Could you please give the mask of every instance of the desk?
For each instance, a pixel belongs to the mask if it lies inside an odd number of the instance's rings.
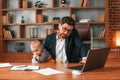
[[[12,80],[74,80],[87,79],[96,80],[100,79],[98,80],[105,79],[111,80],[114,79],[118,79],[120,80],[120,58],[110,57],[107,61],[107,62],[104,68],[94,70],[87,72],[82,73],[82,74],[77,76],[73,75],[72,75],[71,71],[66,69],[66,67],[75,65],[79,65],[74,63],[66,64],[60,64],[60,63],[58,64],[51,62],[42,63],[38,64],[40,67],[41,68],[46,68],[48,67],[59,70],[64,71],[64,73],[60,74],[58,74],[47,76],[40,74],[30,71],[10,71],[10,67],[6,68],[0,68],[0,80],[9,80],[7,79]],[[22,64],[28,65],[31,63],[10,63],[13,65],[17,65]]]

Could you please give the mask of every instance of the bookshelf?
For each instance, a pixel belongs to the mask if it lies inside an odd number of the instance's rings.
[[[25,50],[22,52],[24,56],[30,54],[28,55],[32,55],[31,52],[29,45],[30,46],[31,41],[37,39],[41,41],[44,41],[47,35],[56,31],[58,24],[59,21],[53,21],[54,18],[57,17],[61,19],[64,16],[70,16],[74,18],[76,22],[76,26],[79,27],[84,27],[88,26],[92,28],[93,32],[93,48],[96,48],[105,47],[106,39],[106,37],[99,38],[100,34],[103,29],[106,29],[106,25],[107,21],[106,16],[107,7],[106,6],[107,0],[75,0],[77,1],[71,0],[67,0],[67,3],[65,7],[62,7],[62,5],[60,2],[60,0],[42,0],[43,4],[48,4],[44,6],[39,8],[40,7],[35,7],[35,2],[38,0],[0,0],[1,16],[0,31],[1,29],[0,36],[0,43],[1,48],[0,52],[5,53],[3,54],[7,53],[12,56],[14,55],[15,56],[18,54],[16,50],[14,49],[15,45],[17,42],[21,42],[25,43]],[[32,28],[37,28],[38,32],[38,37],[32,38],[34,37],[30,37],[30,29]],[[5,33],[4,32],[4,28],[6,33],[7,29],[9,32],[9,37],[6,38],[3,36],[7,34]],[[80,22],[81,19],[90,19],[90,21],[88,22]],[[23,15],[25,21],[23,24],[21,21]],[[103,45],[101,46],[96,46],[99,42]],[[10,53],[14,53],[13,55]]]

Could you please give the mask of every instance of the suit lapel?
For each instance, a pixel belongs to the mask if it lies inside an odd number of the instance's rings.
[[[52,40],[52,44],[53,42],[52,46],[53,54],[54,58],[56,58],[56,52],[55,54],[56,50],[56,34],[54,34]]]
[[[71,40],[68,38],[67,37],[65,44],[65,49],[67,58],[71,57],[69,56],[71,49],[70,50],[71,46]]]

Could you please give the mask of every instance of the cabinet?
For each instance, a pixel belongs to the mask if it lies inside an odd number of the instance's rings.
[[[66,0],[66,3],[64,7],[62,7],[60,0],[0,0],[1,5],[1,20],[2,18],[0,25],[1,32],[0,33],[1,52],[6,53],[10,53],[16,55],[21,53],[16,53],[15,46],[17,42],[22,42],[25,44],[25,48],[23,52],[20,54],[24,53],[24,55],[29,55],[26,53],[31,53],[30,46],[31,41],[37,39],[44,41],[46,37],[46,35],[50,33],[55,31],[57,28],[59,20],[60,19],[64,16],[70,16],[74,18],[76,22],[76,26],[83,27],[89,26],[92,30],[92,40],[93,48],[98,48],[105,47],[106,39],[104,34],[101,38],[100,33],[105,29],[106,32],[106,25],[107,21],[106,14],[106,6],[107,0]],[[45,4],[41,6],[35,6],[35,5],[37,1],[40,1]],[[9,31],[9,33],[7,34],[3,32],[5,31]],[[55,18],[59,19],[56,21],[55,22],[56,19]],[[83,22],[79,22],[82,20],[83,20]],[[99,15],[103,14],[102,15],[102,16]],[[83,3],[81,2],[84,1]],[[7,37],[5,36],[8,35]],[[86,20],[87,18],[87,22]]]

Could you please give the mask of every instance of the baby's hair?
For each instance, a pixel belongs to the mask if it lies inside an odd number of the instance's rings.
[[[33,48],[33,46],[40,47],[42,47],[42,45],[40,41],[39,40],[35,40],[31,42],[31,48]]]

